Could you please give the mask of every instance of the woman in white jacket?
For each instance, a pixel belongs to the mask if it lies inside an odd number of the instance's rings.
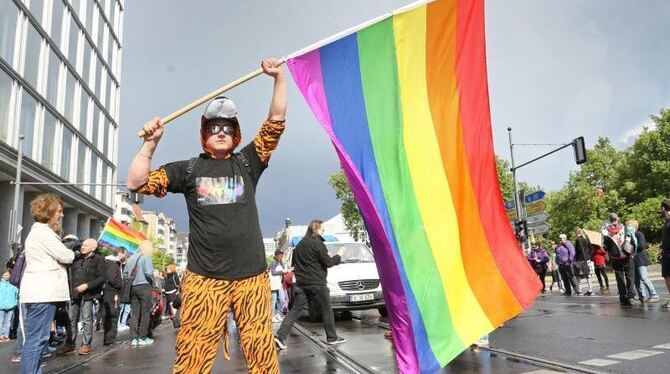
[[[48,343],[50,325],[54,318],[56,310],[56,302],[70,301],[67,273],[65,265],[72,263],[75,254],[63,245],[57,233],[60,229],[60,222],[63,216],[63,205],[61,200],[53,194],[43,194],[36,197],[30,204],[31,214],[36,221],[31,228],[25,242],[25,256],[26,264],[20,287],[19,300],[25,313],[21,315],[21,326],[25,340],[21,352],[20,374],[27,374],[41,373],[41,364],[42,352]]]

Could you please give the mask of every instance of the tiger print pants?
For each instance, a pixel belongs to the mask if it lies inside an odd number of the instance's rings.
[[[245,279],[234,281],[212,279],[187,271],[182,284],[183,294],[181,313],[181,325],[176,342],[176,357],[173,373],[198,374],[211,372],[220,341],[224,337],[224,356],[226,360],[231,360],[228,352],[227,323],[228,313],[232,308],[237,324],[243,353],[247,362],[249,373],[256,374],[279,374],[279,365],[273,337],[271,317],[269,280],[267,272]]]

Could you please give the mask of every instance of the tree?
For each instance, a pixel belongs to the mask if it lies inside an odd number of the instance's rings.
[[[514,185],[512,173],[510,170],[511,167],[509,162],[496,154],[496,164],[499,184],[502,195],[504,201],[510,201],[514,199]]]
[[[367,240],[367,233],[360,212],[359,208],[355,200],[350,186],[342,170],[332,175],[331,175],[328,182],[335,192],[337,199],[341,201],[341,206],[340,211],[342,214],[344,223],[346,228],[354,240]]]
[[[159,250],[155,250],[152,255],[152,262],[154,269],[164,271],[166,266],[171,264],[175,264],[175,260],[170,255],[166,255]]]

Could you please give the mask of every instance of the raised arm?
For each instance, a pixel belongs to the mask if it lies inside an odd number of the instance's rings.
[[[261,66],[264,73],[274,78],[274,88],[268,116],[268,119],[272,121],[284,121],[287,107],[287,99],[286,80],[285,75],[282,69],[280,60],[273,58],[262,60]]]
[[[132,191],[136,191],[146,184],[149,179],[152,157],[163,133],[163,123],[159,118],[155,118],[144,124],[143,129],[145,133],[144,142],[133,159],[130,165],[127,178],[127,187]]]

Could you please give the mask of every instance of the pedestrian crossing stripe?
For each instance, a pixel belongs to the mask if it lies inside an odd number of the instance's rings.
[[[635,350],[606,356],[610,358],[629,360],[633,360],[652,356],[664,353],[662,352],[645,350],[639,349],[641,350]]]
[[[666,349],[670,350],[670,343],[667,343],[659,345],[653,347],[653,348],[660,349]]]
[[[588,360],[580,362],[578,363],[585,365],[602,367],[620,363],[618,361],[603,359],[590,359],[592,360]]]

